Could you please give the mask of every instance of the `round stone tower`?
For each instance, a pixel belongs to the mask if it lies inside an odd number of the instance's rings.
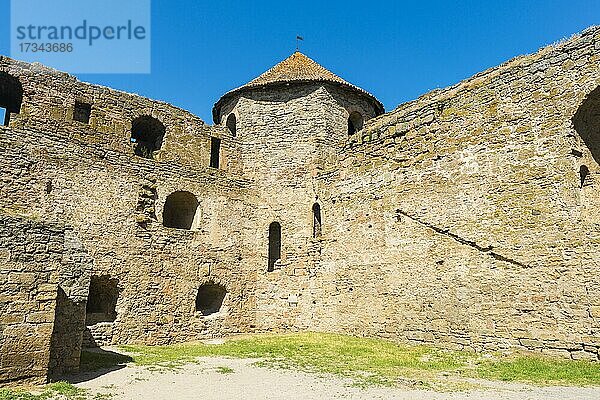
[[[247,162],[246,170],[253,170],[261,174],[254,177],[260,180],[284,169],[286,174],[292,172],[298,177],[315,168],[326,168],[334,166],[336,150],[343,144],[349,135],[361,129],[365,121],[384,112],[383,105],[371,94],[345,81],[297,50],[292,55],[250,82],[225,94],[213,107],[214,123],[226,125],[238,138]]]
[[[315,178],[321,173],[335,170],[338,165],[338,154],[348,137],[361,129],[364,122],[384,112],[382,104],[372,95],[340,78],[300,52],[295,52],[289,57],[247,84],[225,94],[213,107],[213,121],[230,129],[240,147],[244,174],[253,180],[256,188],[256,210],[249,218],[247,242],[255,255],[250,262],[257,272],[257,290],[262,295],[257,297],[258,322],[261,328],[271,329],[285,323],[281,317],[281,311],[298,302],[290,316],[289,324],[310,326],[313,298],[317,296],[310,286],[311,278],[319,273],[321,245],[334,235],[328,199]]]

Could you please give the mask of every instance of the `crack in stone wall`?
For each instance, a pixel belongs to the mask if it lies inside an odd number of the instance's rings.
[[[460,243],[471,247],[498,260],[522,267],[531,268],[525,264],[500,254],[494,251],[492,245],[482,246],[473,241],[463,238],[447,229],[441,228],[425,221],[403,210],[397,209],[395,213],[405,216],[414,221],[426,227],[431,229],[440,234],[447,236]]]

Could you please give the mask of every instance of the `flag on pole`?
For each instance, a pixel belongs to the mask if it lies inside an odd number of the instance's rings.
[[[303,41],[304,40],[302,36],[298,35],[296,37],[296,51],[299,51],[299,41]]]

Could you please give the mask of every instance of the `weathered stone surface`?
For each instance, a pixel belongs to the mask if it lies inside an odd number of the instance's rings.
[[[80,298],[70,298],[85,302],[90,271],[91,261],[81,249],[76,253],[67,249],[60,253],[38,251],[42,257],[38,260],[21,257],[28,248],[48,248],[44,245],[53,242],[63,244],[68,236],[74,249],[77,241],[71,229],[57,224],[44,224],[25,218],[0,214],[0,246],[9,251],[10,257],[0,264],[0,285],[3,295],[0,300],[0,383],[13,382],[44,383],[49,375],[75,371],[79,368],[79,354],[84,326],[83,321],[70,311],[65,311],[57,301],[57,291],[80,292]],[[78,277],[77,285],[66,278],[75,273]],[[59,317],[66,312],[67,318]],[[74,360],[72,354],[75,351],[77,355]],[[63,325],[57,326],[57,322]]]
[[[571,122],[584,100],[600,84],[599,59],[593,45],[600,39],[597,27],[579,37],[484,72],[453,87],[433,92],[368,122],[355,143],[349,142],[340,156],[340,168],[320,179],[324,212],[329,212],[323,227],[326,240],[320,263],[330,265],[332,271],[323,281],[332,283],[323,293],[339,292],[336,301],[344,318],[332,317],[321,321],[323,328],[377,335],[397,331],[396,339],[413,339],[415,330],[433,332],[432,344],[449,342],[478,347],[484,333],[489,341],[533,349],[563,349],[579,352],[589,331],[594,338],[599,336],[597,261],[598,192],[592,181],[599,172],[598,162]],[[590,168],[589,184],[580,185],[580,165]],[[578,66],[566,72],[558,67],[567,57]],[[531,75],[531,68],[547,71],[543,76]]]
[[[36,365],[36,376],[75,369],[83,335],[86,345],[133,343],[164,344],[235,333],[298,330],[330,331],[481,351],[521,348],[577,359],[597,359],[600,340],[599,208],[598,119],[600,108],[599,28],[592,28],[567,41],[494,67],[447,89],[436,90],[383,115],[368,96],[332,82],[315,80],[262,85],[231,92],[217,104],[214,127],[171,105],[85,83],[48,68],[0,57],[0,70],[20,79],[24,94],[20,114],[11,114],[9,127],[0,127],[0,200],[1,227],[0,273],[0,381],[29,378],[18,365]],[[165,137],[151,159],[136,156],[130,139],[133,119],[150,115],[165,126]],[[176,192],[187,192],[195,197],[188,230],[162,226],[168,197]],[[227,290],[220,309],[206,316],[197,305],[198,288],[210,282]],[[91,275],[115,282],[116,298],[89,299]],[[269,237],[272,222],[280,224],[281,253],[270,263]],[[72,120],[75,100],[93,105],[89,125]],[[221,139],[218,168],[210,168],[212,138]],[[363,115],[365,126],[353,133],[347,121],[353,112]],[[35,338],[35,347],[9,364],[24,341]],[[236,128],[226,127],[229,116],[235,115]],[[319,204],[318,230],[312,210]]]

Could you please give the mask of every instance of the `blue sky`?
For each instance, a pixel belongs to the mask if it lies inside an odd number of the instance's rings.
[[[356,1],[250,1],[152,0],[152,73],[147,75],[123,74],[119,75],[79,74],[79,79],[166,101],[195,113],[211,124],[211,107],[223,93],[252,79],[292,53],[295,48],[295,38],[298,33],[305,39],[301,46],[303,52],[346,80],[364,88],[380,99],[388,111],[434,88],[448,86],[487,68],[497,65],[517,55],[534,52],[540,48],[600,22],[600,0],[575,0],[421,1],[360,2]],[[0,11],[6,23],[0,24],[0,54],[9,54],[9,0],[0,0]]]

